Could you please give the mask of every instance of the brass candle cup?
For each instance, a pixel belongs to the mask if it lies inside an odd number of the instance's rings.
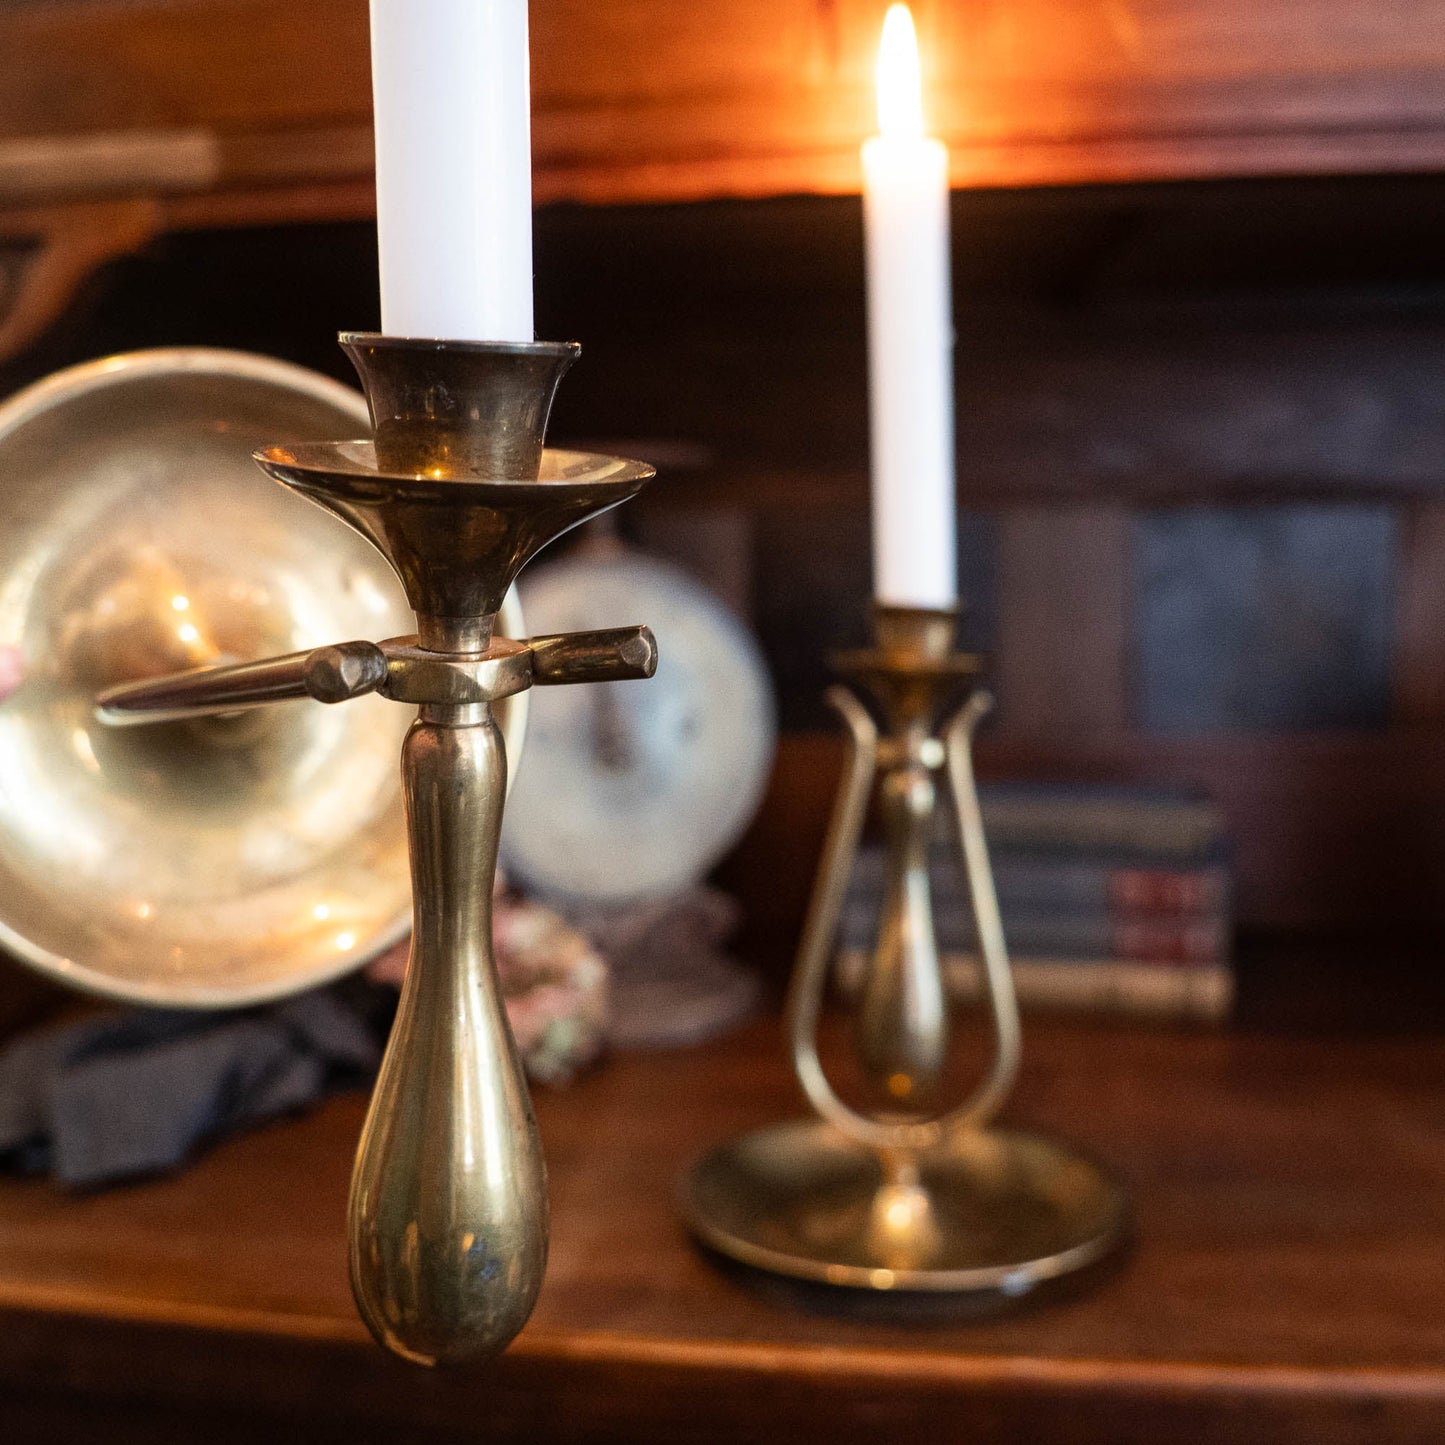
[[[401,753],[413,886],[413,949],[397,1014],[360,1143],[348,1210],[350,1274],[358,1309],[378,1341],[398,1355],[425,1364],[477,1362],[502,1351],[527,1320],[540,1287],[547,1253],[548,1217],[545,1170],[528,1094],[504,1009],[493,955],[491,907],[508,763],[492,705],[532,686],[651,677],[656,647],[646,627],[513,641],[493,637],[496,615],[516,575],[535,553],[566,530],[636,494],[653,472],[640,462],[543,448],[544,433],[557,383],[579,351],[575,344],[459,342],[345,333],[340,340],[359,371],[374,426],[372,440],[265,448],[255,458],[271,477],[334,514],[370,541],[395,569],[417,618],[416,636],[380,642],[346,642],[294,655],[109,688],[96,700],[100,718],[113,725],[135,725],[297,697],[333,705],[370,692],[419,707]]]
[[[1127,1212],[1123,1190],[1105,1168],[1065,1144],[993,1123],[1012,1088],[1020,1064],[1020,1025],[973,772],[972,739],[992,700],[978,685],[982,659],[955,651],[956,611],[879,605],[874,609],[874,646],[839,656],[836,666],[853,686],[834,686],[826,696],[848,727],[849,752],[815,882],[788,1001],[787,1036],[798,1081],[817,1118],[774,1125],[730,1141],[701,1158],[683,1182],[680,1201],[690,1226],[703,1244],[750,1267],[802,1281],[862,1290],[1009,1298],[1102,1259],[1124,1236]],[[972,1096],[948,1109],[941,1099],[950,1046],[950,1008],[933,923],[928,861],[941,782],[952,794],[994,1036],[993,1061]],[[856,1109],[835,1093],[818,1054],[818,1024],[845,893],[875,785],[885,834],[885,889],[877,940],[854,1004],[853,1043],[868,1098]]]

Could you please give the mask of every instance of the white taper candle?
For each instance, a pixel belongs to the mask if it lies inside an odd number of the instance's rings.
[[[480,340],[533,340],[530,102],[527,0],[370,0],[382,328],[388,335]]]
[[[863,153],[868,319],[875,599],[897,605],[944,607],[956,602],[956,526],[948,162],[946,146],[925,134],[917,44],[909,8],[897,3],[886,15],[878,66],[879,135],[864,142]]]

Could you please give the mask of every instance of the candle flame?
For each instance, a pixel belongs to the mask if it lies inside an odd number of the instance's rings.
[[[914,22],[908,4],[894,3],[885,15],[877,67],[877,95],[880,132],[886,137],[921,137],[925,134],[920,61]]]

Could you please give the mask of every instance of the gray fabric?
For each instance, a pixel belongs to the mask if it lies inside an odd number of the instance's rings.
[[[0,1165],[25,1171],[48,1170],[65,1186],[80,1188],[176,1168],[200,1143],[308,1105],[334,1086],[368,1077],[378,1063],[379,1047],[362,1010],[333,990],[322,990],[267,1008],[235,1013],[187,1013],[153,1010],[119,1012],[22,1037],[0,1051]]]

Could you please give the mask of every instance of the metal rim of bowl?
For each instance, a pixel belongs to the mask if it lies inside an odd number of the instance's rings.
[[[333,406],[368,430],[372,422],[362,393],[307,367],[254,353],[215,347],[166,347],[119,353],[70,366],[37,380],[0,402],[0,444],[15,430],[71,400],[134,379],[177,374],[226,377],[276,386]],[[198,989],[181,998],[170,988],[122,984],[40,946],[0,918],[0,947],[41,973],[79,991],[121,1002],[167,1008],[236,1008],[273,1002],[329,983],[357,971],[401,942],[411,930],[412,916],[409,902],[404,910],[342,960],[287,979],[271,981],[248,988]],[[509,791],[526,733],[528,697],[525,692],[509,698],[503,730],[508,761],[507,784]],[[515,589],[507,594],[499,619],[501,636],[525,636],[520,604]]]
[[[740,1155],[748,1144],[780,1142],[817,1149],[815,1141],[824,1140],[827,1152],[870,1156],[820,1119],[791,1119],[756,1128],[714,1147],[695,1160],[676,1183],[674,1197],[683,1221],[705,1247],[753,1270],[813,1285],[862,1294],[969,1295],[1014,1298],[1100,1262],[1125,1242],[1131,1225],[1125,1188],[1113,1170],[1084,1148],[1032,1130],[992,1125],[985,1131],[1012,1149],[1043,1149],[1093,1174],[1095,1189],[1108,1206],[1102,1227],[1037,1255],[988,1263],[891,1268],[828,1259],[761,1239],[759,1231],[722,1218],[708,1198],[707,1183],[727,1174],[742,1192],[752,1185]]]

